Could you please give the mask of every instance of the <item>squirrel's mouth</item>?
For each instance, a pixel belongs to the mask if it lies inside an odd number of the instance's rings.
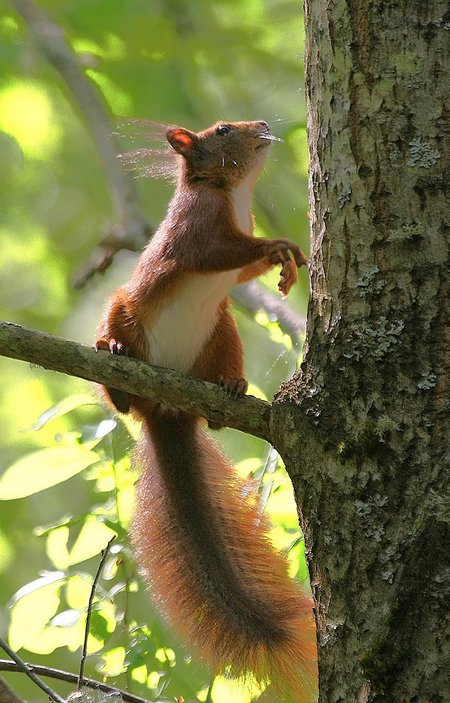
[[[256,146],[256,150],[263,149],[261,148],[266,148],[271,145],[269,144],[274,141],[281,142],[283,142],[283,139],[277,137],[269,133],[264,132],[266,133],[261,133],[257,135],[257,138],[262,141]]]

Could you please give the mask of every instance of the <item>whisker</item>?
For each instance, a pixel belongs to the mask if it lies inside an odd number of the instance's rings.
[[[172,178],[176,175],[177,167],[177,158],[167,146],[167,149],[157,149],[145,148],[137,149],[119,154],[118,157],[127,172],[133,172],[135,177],[140,176],[158,178]]]
[[[275,118],[270,121],[279,125],[284,124],[295,124],[295,122],[298,121],[291,118],[287,118],[275,117]]]
[[[261,133],[257,135],[259,137],[257,138],[265,139],[271,141],[276,141],[281,142],[285,141],[283,139],[270,134],[265,133]]]

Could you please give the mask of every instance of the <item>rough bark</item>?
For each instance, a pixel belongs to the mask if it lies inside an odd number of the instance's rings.
[[[307,53],[307,82],[312,228],[312,290],[307,329],[307,350],[300,374],[281,391],[279,421],[286,428],[281,401],[292,403],[288,421],[303,437],[301,451],[291,438],[283,453],[288,465],[294,467],[294,481],[302,511],[315,595],[320,649],[320,702],[378,701],[428,703],[450,701],[449,666],[450,541],[449,452],[448,414],[450,361],[448,276],[449,188],[449,76],[450,18],[447,2],[372,0],[306,1]]]

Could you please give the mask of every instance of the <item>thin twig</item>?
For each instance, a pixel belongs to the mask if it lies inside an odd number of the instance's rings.
[[[112,542],[115,540],[116,536],[115,534],[109,541],[104,550],[102,550],[102,555],[92,585],[89,598],[87,612],[84,637],[77,685],[77,689],[79,692],[83,683],[85,662],[87,657],[87,645],[90,628],[90,623],[92,610],[92,606],[97,584],[99,579]]]
[[[252,281],[248,283],[237,287],[231,293],[232,299],[243,306],[252,313],[263,310],[271,320],[276,320],[281,328],[282,332],[289,335],[294,347],[300,347],[300,342],[299,337],[305,333],[306,323],[305,317],[296,312],[288,303],[256,281]]]
[[[93,85],[83,72],[77,57],[65,39],[61,29],[44,9],[36,5],[30,0],[12,0],[13,5],[19,14],[24,18],[42,53],[48,61],[59,73],[77,102],[81,113],[88,124],[98,152],[103,162],[105,176],[107,180],[112,201],[120,223],[128,223],[132,220],[140,224],[145,222],[135,190],[133,181],[124,171],[117,159],[117,151],[111,138],[112,128],[106,109]]]
[[[43,55],[59,74],[77,103],[81,113],[87,124],[98,153],[103,164],[103,169],[112,204],[115,211],[115,224],[110,226],[107,233],[97,249],[93,252],[91,260],[75,281],[77,287],[84,285],[96,272],[105,270],[111,263],[116,252],[123,248],[140,249],[145,245],[152,230],[143,213],[136,191],[133,179],[122,166],[117,157],[118,151],[112,135],[113,130],[106,107],[101,99],[98,91],[83,71],[76,54],[67,42],[61,29],[44,9],[36,5],[30,0],[11,0],[12,4],[25,21]]]
[[[18,656],[0,636],[0,646],[11,658],[17,665],[20,670],[24,673],[53,700],[57,703],[66,703],[64,699],[40,679],[29,666],[29,665]]]
[[[126,703],[149,703],[146,699],[129,693],[111,685],[88,678],[84,678],[84,686],[107,693],[118,693]],[[39,675],[67,682],[76,684],[78,680],[78,675],[73,673],[54,668],[41,665],[26,663],[26,666],[32,671]],[[0,659],[0,671],[6,671],[14,673],[23,673],[22,668],[12,661],[8,660]],[[168,699],[159,699],[158,703],[173,703],[173,698]]]

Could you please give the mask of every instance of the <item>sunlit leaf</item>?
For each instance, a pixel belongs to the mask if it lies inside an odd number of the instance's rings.
[[[166,647],[158,649],[155,653],[155,658],[163,664],[163,663],[167,662],[174,663],[176,659],[175,653],[172,648]]]
[[[149,688],[155,688],[158,686],[160,677],[157,672],[152,672],[148,676],[148,670],[146,665],[142,663],[142,665],[131,668],[131,678],[139,683],[143,684],[147,683]],[[156,676],[152,675],[156,674]]]
[[[105,32],[102,35],[102,45],[87,38],[86,37],[73,39],[72,44],[73,47],[76,52],[82,54],[88,54],[101,57],[104,59],[111,59],[116,60],[124,58],[126,51],[126,47],[124,41],[114,34]]]
[[[76,408],[85,405],[91,405],[98,404],[93,396],[83,393],[76,393],[65,398],[48,409],[41,414],[33,425],[33,430],[39,430],[48,422],[55,418],[70,412]]]
[[[44,526],[37,526],[34,530],[34,535],[41,536],[45,535],[54,530],[64,526],[70,527],[70,526],[78,524],[86,519],[86,515],[82,515],[75,518],[70,515],[64,515],[55,522]]]
[[[50,620],[49,625],[56,627],[70,627],[77,623],[80,618],[80,611],[73,609],[69,609],[63,611],[59,613]]]
[[[43,583],[37,588],[29,589],[25,587],[21,590],[23,594],[18,598],[18,591],[14,604],[11,609],[10,614],[9,641],[12,648],[17,650],[24,646],[29,648],[35,637],[40,635],[47,624],[59,608],[60,600],[60,590],[63,582],[59,579],[44,585]]]
[[[7,469],[0,479],[0,500],[7,500],[20,498],[31,495],[67,480],[99,460],[98,456],[94,453],[81,448],[63,447],[53,447],[28,454]]]
[[[106,594],[97,592],[97,596],[99,599],[95,606],[95,610],[101,617],[105,625],[107,633],[111,634],[115,630],[117,623],[117,611],[115,603],[106,597]]]
[[[236,463],[235,467],[238,472],[241,476],[246,477],[251,474],[258,470],[261,466],[261,457],[250,457],[240,462]]]
[[[13,559],[14,553],[12,546],[5,533],[0,529],[0,574],[7,571],[11,565]]]
[[[84,636],[83,621],[81,617],[74,625],[66,628],[49,626],[44,628],[41,632],[36,633],[33,637],[29,637],[25,645],[27,650],[40,655],[47,655],[51,654],[60,647],[64,647],[73,652],[80,649]],[[100,648],[97,644],[96,651]]]
[[[2,18],[0,18],[0,28],[1,32],[5,35],[11,34],[11,36],[15,36],[19,30],[19,25],[16,18],[8,14],[4,14]]]
[[[105,548],[110,539],[115,535],[115,532],[99,521],[94,519],[89,519],[83,526],[73,547],[69,554],[69,563],[72,565],[79,563],[94,556],[99,555],[100,558],[101,551]]]
[[[82,435],[83,445],[87,448],[92,449],[106,436],[115,430],[117,426],[117,421],[111,418],[107,418],[96,424],[95,425],[83,426],[83,431]]]
[[[217,676],[214,680],[212,691],[212,701],[215,703],[222,703],[225,701],[233,701],[233,703],[250,703],[253,697],[262,690],[255,685],[250,688],[250,686],[241,685],[235,680],[227,679],[222,676]]]
[[[286,477],[285,482],[278,486],[277,490],[272,492],[268,505],[268,511],[272,520],[276,525],[282,523],[285,527],[294,528],[298,527],[298,520],[295,499],[290,481]]]
[[[42,576],[22,586],[12,597],[9,604],[14,604],[19,600],[29,595],[37,590],[41,589],[56,582],[62,581],[65,577],[65,573],[62,571],[53,571],[49,572],[43,572]]]
[[[125,651],[125,647],[116,647],[102,654],[103,664],[101,668],[101,671],[108,676],[118,676],[124,671]]]
[[[105,640],[100,638],[96,638],[92,633],[89,633],[87,643],[87,650],[88,654],[91,654],[97,652],[103,648],[105,644]]]
[[[55,567],[64,570],[68,568],[69,564],[69,555],[67,547],[69,536],[69,528],[66,526],[62,526],[49,532],[46,541],[46,549],[47,555],[52,563]]]
[[[90,575],[77,573],[69,577],[67,580],[65,588],[65,598],[67,603],[70,607],[82,612],[86,610],[88,605],[92,584],[92,578]]]

